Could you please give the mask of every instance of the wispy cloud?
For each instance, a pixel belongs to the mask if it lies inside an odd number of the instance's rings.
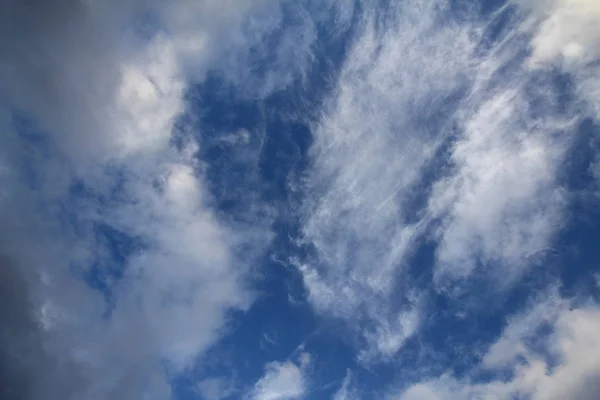
[[[352,375],[350,371],[347,371],[346,375],[343,380],[341,386],[338,390],[333,396],[332,400],[348,400],[360,398],[355,391],[351,388],[352,382]]]
[[[451,160],[457,171],[450,176],[435,183],[429,206],[432,215],[443,215],[443,225],[440,232],[441,242],[437,253],[436,280],[442,286],[445,278],[455,279],[466,277],[473,273],[478,263],[500,265],[505,282],[509,283],[527,265],[535,264],[535,256],[546,249],[553,233],[561,225],[561,210],[564,204],[561,189],[555,181],[556,173],[568,144],[568,121],[552,121],[554,117],[547,115],[540,118],[532,116],[531,103],[524,98],[523,87],[501,90],[496,96],[480,105],[474,105],[475,114],[464,117],[464,134],[453,146]]]
[[[317,310],[350,320],[366,339],[367,353],[390,358],[419,327],[419,296],[409,284],[410,256],[426,241],[436,241],[434,266],[420,265],[419,269],[433,268],[434,290],[452,296],[469,290],[472,278],[498,279],[500,292],[514,284],[529,268],[539,265],[564,221],[563,214],[569,196],[556,179],[583,113],[565,106],[555,71],[532,68],[542,57],[554,57],[563,50],[542,51],[546,14],[537,15],[535,22],[506,6],[486,15],[483,21],[475,9],[459,15],[445,2],[408,1],[389,6],[382,15],[366,1],[364,18],[333,93],[315,130],[315,142],[311,151],[311,165],[306,184],[307,200],[304,210],[303,241],[314,247],[316,256],[298,264],[312,303]],[[562,2],[553,2],[553,12],[572,14]],[[589,44],[578,32],[573,38]],[[592,12],[596,7],[585,2]]]
[[[411,248],[413,239],[422,229],[423,221],[415,220],[410,204],[416,185],[421,179],[421,168],[431,159],[443,136],[439,131],[423,125],[423,121],[434,116],[427,113],[464,85],[472,46],[467,31],[450,22],[437,27],[437,5],[426,6],[414,1],[392,7],[386,17],[391,21],[378,27],[376,18],[384,18],[367,12],[360,33],[348,56],[335,91],[315,132],[315,142],[311,154],[313,165],[308,180],[308,199],[305,209],[304,239],[315,247],[318,257],[301,267],[312,302],[317,309],[347,318],[363,312],[375,323],[375,334],[368,334],[369,338],[379,337],[386,342],[374,347],[391,357],[419,324],[414,302],[409,298],[405,309],[396,309],[389,300],[401,271],[403,258]]]
[[[600,67],[598,63],[600,43],[600,33],[597,28],[597,22],[600,17],[600,6],[597,2],[589,0],[550,0],[542,2],[526,0],[516,2],[521,5],[522,11],[528,15],[528,23],[532,25],[533,37],[531,45],[532,51],[529,60],[529,67],[535,70],[543,70],[551,68],[558,68],[571,76],[580,101],[579,107],[582,113],[597,120],[600,119]]]

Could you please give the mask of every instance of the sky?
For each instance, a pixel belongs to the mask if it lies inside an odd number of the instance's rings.
[[[600,391],[600,2],[593,0],[155,0],[5,0],[0,3],[0,399],[159,400],[371,400],[526,400],[597,399]]]

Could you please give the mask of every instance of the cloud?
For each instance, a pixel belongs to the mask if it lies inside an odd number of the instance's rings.
[[[499,31],[500,38],[486,51],[480,49],[486,41],[486,23],[473,18],[460,22],[444,2],[427,5],[411,0],[386,10],[386,24],[376,24],[377,11],[366,12],[335,89],[315,130],[315,140],[310,154],[312,162],[306,185],[307,200],[304,210],[303,240],[316,248],[316,258],[298,264],[313,305],[319,311],[348,319],[367,318],[379,334],[363,331],[367,347],[387,359],[399,350],[405,340],[418,330],[420,307],[408,285],[409,259],[424,239],[436,241],[434,279],[436,290],[449,293],[466,290],[470,277],[482,273],[492,277],[501,273],[508,287],[547,250],[553,234],[561,226],[566,197],[554,178],[572,139],[575,116],[560,111],[559,96],[551,81],[537,78],[519,55],[525,47],[514,31]],[[390,300],[400,292],[405,294],[405,301]]]
[[[596,27],[597,21],[600,17],[600,8],[597,2],[588,0],[552,0],[542,1],[520,0],[516,2],[527,19],[527,24],[525,29],[532,37],[529,61],[529,67],[534,70],[542,70],[557,68],[569,75],[580,102],[578,106],[581,116],[591,117],[598,121],[600,116],[600,68],[598,61],[600,54],[598,50],[600,41],[600,33]],[[594,164],[598,164],[597,156]]]
[[[569,194],[557,179],[583,117],[599,117],[597,5],[585,0],[518,1],[521,15],[503,7],[480,21],[478,14],[460,15],[445,1],[405,1],[377,11],[373,2],[330,1],[323,4],[257,1],[141,1],[107,2],[8,0],[0,5],[0,256],[3,290],[1,362],[2,396],[27,398],[167,398],[172,395],[168,378],[185,373],[226,330],[232,310],[248,309],[255,297],[247,282],[253,262],[270,242],[272,216],[247,186],[234,188],[244,218],[218,212],[208,167],[199,156],[212,139],[233,152],[242,167],[255,163],[259,149],[246,150],[255,133],[244,130],[209,139],[188,122],[200,111],[188,102],[190,90],[210,72],[234,88],[239,99],[262,99],[306,78],[321,42],[323,21],[335,21],[326,36],[349,32],[348,51],[340,71],[317,119],[310,122],[313,136],[308,168],[293,185],[303,188],[298,242],[310,255],[289,257],[302,275],[310,304],[323,315],[344,320],[359,338],[358,361],[363,363],[392,362],[427,320],[428,295],[453,296],[471,292],[475,278],[498,282],[499,296],[532,268],[539,266],[565,220]],[[525,393],[543,398],[545,388],[568,389],[585,397],[590,389],[584,376],[598,366],[577,360],[584,346],[596,346],[586,331],[596,328],[596,310],[585,307],[566,313],[566,300],[555,298],[514,319],[482,360],[481,370],[510,369],[513,377],[488,384],[446,376],[412,386],[403,397]],[[300,398],[306,394],[308,359],[270,363],[250,394],[255,399]],[[530,345],[536,328],[546,324],[554,329],[543,345],[562,361],[558,368]],[[230,393],[223,381],[208,379],[197,386],[205,397],[220,398]],[[415,265],[411,257],[425,244],[433,246],[433,265]],[[573,82],[576,101],[566,106],[556,77]],[[412,280],[414,272],[426,274],[432,269],[432,287],[418,289]],[[353,396],[348,375],[337,397]]]
[[[171,390],[167,376],[184,373],[204,350],[218,340],[231,309],[245,310],[254,297],[244,282],[252,256],[259,254],[270,238],[268,219],[250,226],[242,222],[222,219],[216,211],[197,155],[200,143],[197,132],[183,130],[177,120],[189,112],[185,97],[190,84],[203,79],[203,73],[217,66],[215,59],[215,34],[235,32],[255,6],[247,2],[174,2],[169,6],[151,2],[109,3],[66,1],[51,4],[32,0],[4,2],[0,8],[2,65],[0,72],[2,143],[0,153],[2,193],[0,200],[0,253],[6,260],[4,274],[23,290],[5,292],[22,311],[18,318],[5,309],[1,318],[12,326],[2,330],[3,341],[2,390],[14,397],[34,400],[44,398],[170,398]],[[156,17],[147,29],[135,30],[147,14]],[[211,22],[196,26],[194,17]],[[223,47],[227,47],[228,37],[221,37]],[[171,142],[174,137],[180,139],[177,147]],[[253,249],[242,254],[241,246]],[[126,249],[116,257],[116,249]]]
[[[442,215],[441,241],[437,253],[436,279],[439,286],[444,286],[449,281],[466,277],[474,272],[478,263],[485,265],[498,265],[503,271],[503,281],[508,284],[521,274],[526,265],[535,265],[535,257],[546,249],[554,231],[562,224],[561,213],[565,203],[564,194],[554,179],[564,154],[568,147],[570,120],[545,114],[542,119],[531,115],[531,100],[526,98],[522,87],[499,89],[495,97],[473,106],[474,114],[463,117],[464,133],[454,145],[450,156],[456,172],[436,183],[429,201],[429,210],[432,215]],[[553,110],[551,102],[547,107]],[[542,101],[546,100],[542,92]]]
[[[197,384],[197,389],[203,399],[208,400],[220,400],[225,399],[231,396],[235,391],[235,390],[231,382],[226,381],[225,379],[219,378],[208,378],[201,381]]]
[[[551,0],[539,1],[524,0],[517,2],[528,11],[532,12],[532,23],[537,25],[535,34],[532,41],[533,50],[530,61],[534,64],[549,62],[561,57],[567,66],[573,63],[578,63],[595,60],[600,54],[598,47],[600,40],[600,34],[596,27],[596,22],[600,15],[600,7],[597,2],[590,0]]]
[[[532,49],[529,60],[530,68],[535,69],[544,69],[557,67],[572,77],[574,86],[580,100],[580,112],[584,115],[600,121],[600,66],[597,62],[600,58],[600,33],[597,27],[597,22],[600,17],[600,6],[597,2],[590,0],[549,0],[542,2],[537,2],[529,0],[521,0],[517,2],[527,16],[530,25],[529,30],[532,37],[531,45]],[[595,163],[598,164],[598,156]]]
[[[348,370],[342,382],[341,386],[331,399],[334,400],[349,400],[354,399],[359,397],[356,392],[356,391],[351,388],[352,378],[352,373]]]
[[[382,323],[379,322],[375,324],[373,330],[366,328],[364,334],[366,346],[359,354],[358,357],[359,361],[368,362],[382,358],[386,360],[392,359],[402,347],[407,339],[417,332],[422,319],[418,306],[412,305],[407,308],[397,313],[395,321],[391,318]]]
[[[451,22],[438,25],[438,17],[448,9],[442,4],[425,5],[418,2],[405,2],[401,5],[391,6],[387,13],[388,23],[378,26],[376,12],[370,9],[365,14],[332,96],[327,103],[320,121],[314,129],[315,139],[310,155],[312,162],[306,185],[307,200],[304,209],[303,241],[311,244],[317,252],[316,257],[300,265],[311,302],[317,310],[347,319],[365,317],[364,326],[374,326],[374,333],[367,333],[367,341],[387,357],[393,356],[418,326],[417,304],[407,295],[405,307],[398,307],[390,298],[399,290],[395,284],[401,275],[404,257],[412,250],[414,240],[427,224],[415,217],[411,201],[421,177],[421,170],[432,158],[443,136],[437,130],[424,126],[423,121],[433,117],[429,112],[442,106],[445,100],[465,84],[472,45],[468,31]]]
[[[474,278],[494,282],[499,296],[532,268],[541,264],[564,221],[570,195],[558,180],[567,153],[575,141],[578,123],[586,116],[578,106],[565,105],[563,89],[557,83],[557,73],[574,80],[577,90],[576,104],[586,103],[592,117],[597,103],[594,27],[597,6],[592,1],[556,1],[519,3],[523,15],[503,6],[483,18],[475,12],[467,17],[454,14],[446,2],[407,1],[387,8],[384,17],[368,1],[336,84],[313,131],[315,139],[310,152],[310,165],[306,180],[301,243],[313,246],[315,255],[302,260],[293,260],[302,274],[311,304],[321,313],[344,319],[363,337],[362,361],[392,358],[420,327],[423,297],[409,284],[411,270],[433,268],[434,290],[450,297],[469,293]],[[436,241],[434,266],[410,266],[411,255],[425,242]],[[560,57],[574,58],[559,71],[540,65]]]
[[[253,400],[289,400],[302,398],[307,390],[307,384],[305,374],[310,362],[310,355],[306,353],[301,353],[298,364],[288,361],[282,363],[278,362],[272,362],[266,365],[265,372],[263,376],[255,385],[250,396]]]
[[[448,398],[465,399],[482,398],[511,399],[521,395],[533,399],[561,399],[567,397],[574,397],[584,399],[592,399],[597,396],[598,384],[595,378],[600,371],[600,364],[597,356],[600,351],[600,342],[594,333],[598,329],[600,322],[600,311],[596,305],[577,307],[554,294],[549,294],[546,298],[510,320],[499,339],[488,349],[479,368],[488,372],[508,370],[509,374],[506,379],[498,378],[482,382],[476,382],[470,378],[457,379],[448,375],[426,382],[413,385],[403,392],[398,398],[403,400],[416,399],[443,399]],[[540,329],[545,326],[551,330],[547,335],[540,334]]]

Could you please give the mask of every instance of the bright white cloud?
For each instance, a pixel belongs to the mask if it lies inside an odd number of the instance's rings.
[[[532,43],[533,52],[531,62],[536,64],[555,61],[557,57],[562,57],[567,67],[577,63],[591,61],[600,56],[600,33],[597,28],[597,22],[600,17],[600,5],[595,0],[519,0],[520,5],[533,13],[531,23],[537,25],[535,34]]]
[[[600,58],[600,31],[597,24],[600,19],[600,3],[593,0],[549,0],[543,1],[519,0],[518,3],[528,15],[528,22],[532,26],[529,30],[532,36],[532,50],[529,62],[531,69],[545,69],[557,66],[572,77],[575,89],[582,101],[579,106],[581,113],[600,121],[600,66],[597,62]]]
[[[542,122],[531,116],[530,106],[519,86],[499,93],[480,105],[474,105],[475,113],[464,118],[464,134],[453,147],[451,158],[457,173],[436,183],[429,205],[432,215],[445,215],[437,257],[436,280],[442,287],[446,278],[454,279],[468,277],[474,270],[478,262],[488,265],[499,265],[502,270],[503,282],[509,285],[525,266],[535,263],[535,257],[546,249],[553,233],[561,223],[561,212],[564,202],[560,188],[555,182],[556,169],[560,166],[561,158],[568,146],[568,122],[548,115]]]
[[[499,340],[488,349],[479,368],[485,371],[492,372],[496,370],[507,369],[513,373],[509,378],[493,380],[483,383],[473,383],[468,379],[458,380],[448,375],[428,382],[416,384],[410,387],[398,398],[403,400],[420,399],[512,399],[516,396],[523,396],[536,400],[548,400],[568,398],[595,399],[600,388],[596,378],[600,372],[598,358],[600,351],[600,340],[595,334],[600,326],[600,310],[595,306],[573,307],[569,302],[551,294],[548,298],[536,304],[527,311],[510,320]],[[540,336],[539,329],[545,325],[552,330],[548,337]]]
[[[282,363],[278,362],[273,362],[266,365],[264,376],[256,383],[250,397],[254,400],[290,400],[302,398],[308,387],[306,377],[307,369],[310,363],[310,356],[306,353],[301,353],[298,364],[288,361]]]
[[[597,36],[593,27],[597,5],[588,1],[555,1],[527,3],[534,9],[529,18],[512,15],[505,7],[490,16],[489,26],[474,20],[455,22],[445,2],[405,1],[387,9],[384,23],[375,23],[377,11],[369,9],[345,63],[335,89],[316,128],[306,189],[308,197],[304,210],[303,239],[315,247],[317,258],[296,263],[303,276],[311,302],[317,310],[350,320],[370,319],[372,326],[358,329],[366,339],[366,352],[390,358],[419,327],[419,302],[398,312],[390,297],[407,290],[402,284],[407,258],[423,238],[437,238],[434,278],[436,289],[447,294],[464,293],[473,275],[497,279],[500,291],[512,285],[523,273],[543,259],[558,229],[564,224],[563,212],[569,196],[556,180],[582,116],[581,109],[563,109],[560,91],[549,77],[552,72],[531,68],[535,64],[567,52],[578,54],[577,69],[567,69],[574,77],[582,99],[595,108],[594,69],[585,64],[596,57],[593,46]],[[508,27],[492,44],[486,36],[501,18],[509,18]],[[436,181],[429,184],[431,170],[425,170],[436,156],[449,158],[437,161]],[[523,41],[523,33],[531,34],[532,55],[526,60],[522,55],[529,45]],[[431,190],[416,205],[417,193],[431,184]]]
[[[304,240],[315,246],[319,257],[300,267],[312,303],[318,310],[350,319],[365,311],[369,324],[374,323],[374,332],[365,333],[369,348],[365,354],[381,353],[386,357],[393,356],[417,327],[416,304],[409,300],[410,306],[399,311],[389,299],[398,289],[395,284],[401,273],[404,256],[409,253],[414,239],[426,225],[421,221],[414,222],[413,210],[408,207],[421,176],[421,168],[431,159],[443,134],[423,126],[423,120],[432,118],[431,111],[465,83],[472,46],[468,31],[450,22],[439,27],[436,19],[445,8],[441,1],[427,6],[418,2],[405,2],[392,7],[387,15],[391,21],[388,27],[378,28],[368,12],[361,28],[360,36],[349,53],[336,89],[315,132],[315,141],[311,153],[313,164],[308,183],[309,199],[305,207]]]

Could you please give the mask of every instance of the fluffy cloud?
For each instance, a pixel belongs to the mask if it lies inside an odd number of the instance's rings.
[[[520,88],[501,90],[492,98],[474,106],[475,113],[464,118],[464,134],[453,147],[450,157],[457,171],[449,177],[436,182],[428,207],[432,215],[443,215],[440,246],[437,253],[436,281],[442,287],[446,278],[452,280],[466,277],[473,273],[478,263],[501,266],[504,282],[509,283],[519,276],[524,266],[535,264],[536,255],[546,249],[553,233],[561,223],[561,211],[565,203],[560,187],[555,182],[556,170],[561,164],[561,158],[568,147],[569,121],[546,114],[542,122],[531,115],[531,104]],[[547,107],[553,111],[550,101]]]
[[[299,358],[298,365],[290,361],[281,362],[273,362],[266,365],[264,376],[256,383],[252,392],[250,398],[254,400],[290,400],[302,398],[307,389],[307,384],[305,374],[310,362],[310,355],[306,353],[302,353]]]
[[[600,7],[597,2],[590,0],[546,0],[542,1],[522,0],[518,3],[533,14],[530,23],[537,25],[535,34],[532,43],[533,50],[531,62],[535,64],[553,61],[558,57],[562,57],[564,62],[569,66],[574,62],[581,62],[592,61],[600,55],[598,48],[600,44],[600,34],[596,26],[598,18],[600,18]]]
[[[244,245],[259,251],[269,239],[268,221],[251,227],[220,219],[213,208],[196,155],[199,145],[193,132],[182,131],[176,120],[186,113],[185,95],[189,82],[203,78],[202,72],[215,65],[215,34],[239,31],[242,20],[260,4],[221,2],[195,3],[180,1],[167,6],[151,2],[93,2],[63,1],[52,3],[33,1],[7,1],[0,6],[2,33],[0,48],[4,61],[0,72],[2,115],[2,144],[1,251],[6,286],[23,289],[6,291],[7,304],[15,304],[17,311],[3,310],[2,379],[2,397],[33,399],[49,398],[169,398],[171,390],[166,375],[183,373],[218,337],[229,309],[247,309],[253,297],[242,282],[253,256],[237,251]],[[119,262],[112,259],[115,248],[130,248]],[[174,135],[181,141],[177,147],[171,143]],[[196,17],[212,23],[197,25]],[[221,34],[222,45],[226,47],[229,39]],[[152,24],[143,18],[154,14]],[[108,239],[103,231],[116,232]]]
[[[529,64],[532,69],[545,69],[556,66],[571,76],[577,92],[582,102],[580,106],[582,112],[595,119],[600,121],[600,67],[597,62],[600,57],[600,32],[597,28],[597,22],[600,18],[600,5],[594,0],[553,0],[541,1],[521,0],[517,2],[528,16],[532,38],[532,48]]]
[[[449,376],[411,386],[398,398],[403,400],[416,399],[444,399],[448,398],[465,399],[509,399],[522,396],[533,399],[558,399],[573,397],[590,400],[596,397],[599,389],[596,378],[600,372],[600,364],[597,360],[600,350],[600,341],[595,334],[600,325],[600,310],[595,306],[574,307],[569,302],[551,294],[548,298],[538,303],[523,313],[510,320],[500,338],[487,350],[479,369],[490,372],[507,370],[511,372],[507,379],[496,379],[478,384],[467,378],[459,380]],[[550,329],[551,333],[545,336],[539,334],[542,328]]]

